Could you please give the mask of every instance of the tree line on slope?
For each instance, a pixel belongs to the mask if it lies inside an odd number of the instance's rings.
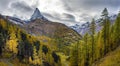
[[[93,63],[103,57],[109,52],[112,51],[117,48],[120,44],[120,12],[118,15],[114,23],[115,24],[111,24],[110,20],[109,20],[107,8],[105,8],[102,13],[102,23],[101,21],[102,28],[98,33],[94,30],[96,30],[96,26],[94,18],[91,23],[89,28],[89,32],[84,35],[82,40],[79,41],[74,44],[73,43],[73,48],[71,50],[70,61],[69,59],[70,63],[70,66],[92,66],[92,62]]]

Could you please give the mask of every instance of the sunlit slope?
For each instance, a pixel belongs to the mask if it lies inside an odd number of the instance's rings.
[[[94,64],[92,65],[95,66],[120,66],[120,48],[119,46],[116,50],[112,51],[109,53],[103,58],[99,61],[98,61]]]

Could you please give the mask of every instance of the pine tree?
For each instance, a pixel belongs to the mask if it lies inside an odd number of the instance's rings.
[[[102,36],[102,32],[100,31],[97,35],[97,40],[96,44],[97,42],[96,47],[96,59],[100,59],[104,54],[104,44],[103,46],[104,41]]]
[[[85,47],[85,52],[86,52],[85,56],[86,54],[85,59],[85,66],[89,66],[89,57],[88,44],[88,40],[89,34],[87,32],[84,37]]]
[[[71,63],[70,61],[71,65],[72,66],[78,66],[79,64],[79,42],[77,42],[73,48],[71,54]]]
[[[42,65],[42,45],[40,45],[39,48],[38,55],[39,61],[39,65]]]
[[[86,54],[85,49],[85,45],[84,47],[85,43],[83,40],[80,40],[79,45],[80,45],[78,49],[79,51],[78,56],[79,60],[78,63],[79,61],[79,66],[84,66],[85,54],[86,56],[85,52]]]
[[[2,33],[0,33],[0,57],[2,54],[2,48],[4,44],[4,40],[2,39],[4,39]]]
[[[93,18],[90,26],[90,32],[92,40],[91,42],[92,44],[92,62],[94,61],[93,57],[94,59],[94,54],[95,50],[94,52],[95,41],[94,37],[96,28],[95,24],[95,20]]]
[[[117,47],[119,45],[120,39],[120,11],[115,22],[114,26],[115,30],[114,35],[116,43],[117,45],[118,43]]]
[[[114,39],[115,35],[114,35],[115,29],[113,25],[112,25],[110,29],[110,34],[111,32],[110,37],[110,46],[111,50],[114,50],[116,47],[116,43],[113,41],[115,41],[115,37]]]
[[[103,35],[104,39],[103,37],[104,43],[104,54],[106,54],[109,50],[109,38],[110,26],[110,22],[108,18],[108,13],[107,8],[105,8],[102,13],[103,21]]]

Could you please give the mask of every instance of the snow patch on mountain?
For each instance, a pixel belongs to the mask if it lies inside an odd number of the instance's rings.
[[[84,35],[85,33],[89,33],[90,22],[86,22],[86,23],[80,25],[78,24],[73,25],[75,26],[70,26],[70,28],[71,28],[78,32],[79,34]],[[101,21],[102,23],[102,18],[100,18],[95,21],[96,27],[96,32],[99,32],[102,28]],[[117,17],[117,15],[113,15],[109,16],[109,18],[112,25]]]

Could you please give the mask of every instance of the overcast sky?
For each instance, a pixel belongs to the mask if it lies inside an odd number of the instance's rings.
[[[112,14],[117,14],[120,9],[120,0],[0,0],[0,13],[6,15],[14,16],[24,19],[29,19],[33,12],[34,12],[35,8],[39,8],[39,9],[44,16],[50,20],[59,22],[63,23],[67,25],[73,25],[77,23],[83,23],[89,21],[91,21],[92,18],[97,18],[95,19],[99,18],[102,11],[105,7],[108,8],[109,13]]]

